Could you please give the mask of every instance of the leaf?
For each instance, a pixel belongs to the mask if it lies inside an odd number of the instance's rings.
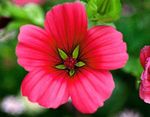
[[[62,50],[60,49],[58,49],[59,54],[62,59],[64,60],[68,58],[67,54]]]
[[[87,13],[89,18],[92,18],[97,12],[98,7],[97,4],[97,0],[89,0],[89,1],[86,7]]]
[[[79,44],[74,50],[72,54],[73,58],[77,59],[76,58],[78,57],[79,53]]]
[[[39,6],[35,4],[28,4],[26,5],[25,5],[23,9],[24,9],[24,10],[28,16],[28,17],[33,23],[38,25],[43,26],[44,18],[44,13],[40,6]]]
[[[89,19],[95,21],[95,22],[99,21],[100,22],[106,22],[104,23],[116,21],[120,16],[121,14],[121,5],[120,0],[89,0],[88,4],[87,5],[87,11]]]
[[[9,15],[16,19],[19,19],[28,20],[27,14],[24,10],[24,9],[18,6],[16,6],[10,3],[7,3],[5,7],[5,9]]]
[[[136,58],[130,57],[126,65],[123,69],[124,71],[131,74],[137,78],[140,79],[140,78],[142,71],[142,67],[138,58]]]
[[[23,21],[17,20],[10,22],[6,28],[7,28],[7,32],[8,31],[18,30],[20,26],[27,24],[29,22],[25,22],[23,19]]]

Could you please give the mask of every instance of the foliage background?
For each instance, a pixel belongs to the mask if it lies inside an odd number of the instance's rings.
[[[84,115],[75,110],[70,103],[64,105],[55,110],[51,109],[39,109],[32,108],[28,108],[20,115],[13,115],[4,112],[2,108],[0,110],[0,117],[8,117],[15,116],[28,117],[32,116],[41,117],[45,117],[49,116],[56,117],[112,117],[131,117],[129,116],[119,116],[118,112],[119,113],[123,112],[136,114],[138,113],[140,114],[139,117],[149,117],[150,115],[150,105],[147,104],[140,100],[138,92],[138,80],[140,79],[140,75],[142,71],[142,68],[139,62],[139,57],[140,49],[145,45],[150,45],[150,0],[122,0],[121,2],[123,8],[121,18],[115,22],[117,29],[123,33],[124,39],[127,43],[128,47],[128,52],[130,57],[128,62],[126,66],[122,69],[114,71],[112,71],[116,85],[116,87],[110,99],[106,101],[105,105],[101,108],[99,108],[97,112],[91,115]],[[47,0],[47,3],[40,6],[35,5],[33,6],[29,6],[25,8],[27,10],[22,11],[23,8],[17,8],[13,5],[6,5],[6,0],[0,0],[0,105],[4,98],[11,95],[16,96],[20,96],[20,85],[22,80],[27,73],[23,68],[18,65],[16,60],[15,49],[17,42],[17,36],[20,25],[31,23],[29,24],[34,24],[42,26],[43,19],[46,12],[53,6],[60,3],[72,1],[73,0]],[[5,15],[10,21],[6,26],[2,26],[7,20],[1,20]],[[138,117],[138,116],[130,116],[133,117]],[[85,3],[88,0],[84,0]]]

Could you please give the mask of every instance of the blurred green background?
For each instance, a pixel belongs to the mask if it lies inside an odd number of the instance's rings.
[[[98,109],[96,113],[89,115],[84,115],[80,113],[69,103],[62,106],[55,110],[51,109],[44,109],[34,104],[29,103],[25,98],[21,97],[20,90],[20,84],[24,77],[27,73],[23,68],[18,65],[16,60],[15,49],[17,42],[17,38],[19,27],[24,24],[33,24],[43,26],[43,22],[45,14],[52,7],[57,4],[65,2],[74,1],[72,0],[47,0],[45,4],[37,5],[29,4],[25,6],[20,7],[13,4],[7,0],[0,0],[0,117],[9,117],[14,116],[29,117],[35,116],[36,117],[99,117],[150,117],[150,105],[147,104],[140,100],[138,92],[138,81],[142,72],[142,68],[139,62],[139,54],[142,47],[146,45],[150,45],[150,0],[122,0],[122,14],[120,19],[115,22],[117,29],[123,33],[124,37],[124,41],[127,42],[128,48],[128,52],[130,57],[128,62],[126,66],[120,70],[112,71],[116,85],[116,87],[110,99],[106,101],[104,106]],[[87,3],[87,0],[83,1]]]

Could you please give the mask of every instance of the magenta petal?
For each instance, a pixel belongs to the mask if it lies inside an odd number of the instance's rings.
[[[39,70],[41,71],[34,71],[29,73],[25,78],[22,83],[22,88],[21,86],[22,92],[22,93],[25,97],[26,95],[30,101],[39,103],[41,105],[47,108],[56,108],[61,105],[67,102],[68,100],[69,94],[68,96],[67,79],[64,77],[66,77],[66,73],[61,71],[55,71],[48,73],[50,72],[43,71]]]
[[[16,54],[18,58],[18,63],[26,69],[26,70],[31,71],[31,70],[43,67],[49,67],[53,65],[54,65],[55,62],[59,61],[59,59],[55,52],[54,53],[53,47],[53,43],[51,42],[51,38],[48,36],[44,30],[38,27],[31,25],[26,25],[21,27],[20,32],[18,38],[19,41],[17,46],[16,49]],[[49,54],[50,53],[52,54]]]
[[[147,85],[142,82],[143,83],[141,83],[139,91],[140,91],[139,94],[141,99],[144,100],[145,103],[149,103],[150,105],[150,80],[149,82],[146,87],[145,85]]]
[[[103,106],[104,101],[106,101],[111,95],[114,88],[114,82],[112,78],[112,76],[109,72],[105,71],[98,71],[87,68],[83,69],[75,76],[75,78],[70,81],[69,86],[69,90],[73,105],[81,112],[84,113],[94,113],[98,108],[99,107]]]
[[[123,67],[127,61],[128,59],[128,55],[126,49],[126,43],[123,42],[122,38],[122,34],[112,27],[110,26],[98,26],[89,30],[88,33],[87,40],[83,45],[81,57],[84,59],[82,60],[86,60],[88,65],[93,68],[95,69],[112,70]]]
[[[67,3],[60,5],[58,5],[52,8],[52,10],[47,13],[46,16],[45,24],[45,28],[47,31],[53,38],[56,42],[56,45],[59,47],[57,48],[63,49],[67,52],[69,52],[79,44],[79,42],[83,41],[85,37],[87,30],[87,19],[85,10],[84,6],[80,3],[78,2],[74,2],[76,3]]]
[[[141,49],[140,56],[140,61],[144,69],[146,62],[146,60],[149,56],[150,58],[150,46],[145,46],[145,47]]]
[[[140,98],[144,100],[144,102],[149,103],[150,105],[150,57],[148,58],[147,58],[146,62],[145,69],[141,76],[141,82],[139,92]]]

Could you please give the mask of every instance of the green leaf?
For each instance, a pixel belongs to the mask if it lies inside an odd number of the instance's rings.
[[[86,7],[87,13],[89,18],[91,18],[95,15],[96,15],[98,7],[97,4],[97,0],[89,0],[87,6]]]
[[[86,64],[84,62],[80,61],[76,63],[75,66],[80,67],[84,66]]]
[[[10,3],[7,3],[5,7],[5,9],[10,16],[16,19],[19,19],[28,20],[27,14],[22,7],[16,6]]]
[[[70,76],[73,76],[75,74],[75,70],[70,70],[69,73]]]
[[[67,54],[62,50],[60,49],[58,49],[59,54],[62,59],[64,60],[68,58]]]
[[[116,28],[115,24],[113,23],[109,23],[99,22],[101,21],[94,22],[90,20],[88,24],[88,28],[90,28],[94,26],[100,25],[111,26],[115,28]]]
[[[137,78],[137,80],[139,80],[142,72],[142,67],[140,63],[139,58],[136,58],[130,57],[126,65],[123,69],[124,71],[131,74]]]
[[[89,19],[96,22],[98,21],[101,22],[106,22],[104,23],[116,21],[120,16],[121,14],[121,5],[120,0],[89,0],[89,1],[87,5],[87,11]]]
[[[35,4],[28,4],[26,5],[25,5],[23,9],[24,9],[24,10],[28,16],[28,17],[31,21],[32,22],[35,24],[42,26],[43,26],[44,18],[44,13],[40,6],[39,6]]]
[[[10,22],[6,28],[8,32],[9,31],[18,30],[20,26],[27,24],[29,22],[25,22],[23,19],[23,21],[17,20]]]
[[[77,59],[76,58],[78,57],[79,53],[79,44],[74,50],[72,54],[73,58]]]
[[[65,68],[67,67],[62,64],[55,66],[57,69],[67,69]]]

